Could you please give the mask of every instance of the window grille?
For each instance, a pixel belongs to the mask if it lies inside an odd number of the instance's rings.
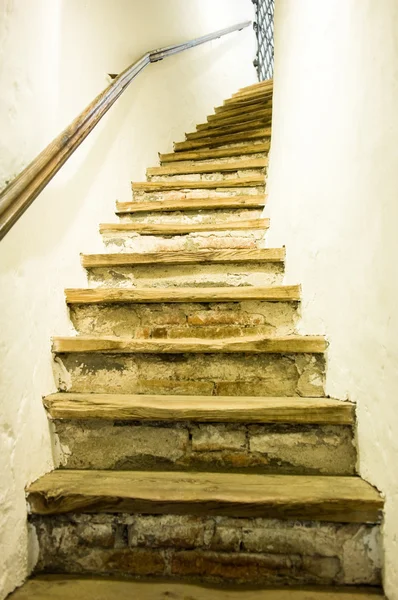
[[[253,64],[257,69],[259,82],[273,77],[274,63],[274,12],[275,0],[252,0],[256,8],[256,21],[254,26],[257,38],[257,56]]]

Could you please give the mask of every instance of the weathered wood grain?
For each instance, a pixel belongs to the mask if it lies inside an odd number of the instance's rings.
[[[241,100],[256,97],[262,95],[273,94],[273,85],[269,85],[265,86],[262,86],[255,88],[243,90],[240,90],[234,93],[228,100]]]
[[[113,266],[117,265],[152,264],[156,263],[173,264],[203,264],[210,263],[273,262],[283,262],[285,257],[285,248],[266,248],[264,249],[246,249],[232,250],[228,249],[218,250],[176,251],[137,253],[126,253],[81,255],[81,261],[83,266],[87,268]]]
[[[260,110],[253,112],[247,112],[231,117],[232,116],[216,115],[211,115],[207,118],[207,122],[202,124],[197,124],[197,130],[201,130],[213,128],[225,127],[231,125],[240,124],[252,122],[258,120],[264,120],[272,118],[272,109],[268,108],[264,109],[262,106]]]
[[[268,152],[270,145],[270,141],[266,142],[260,142],[245,144],[238,147],[230,147],[218,149],[207,149],[195,151],[191,151],[165,154],[159,154],[161,164],[178,161],[211,160],[221,158],[241,156],[266,152]]]
[[[242,177],[226,180],[219,180],[215,181],[211,180],[200,180],[190,181],[182,180],[160,181],[138,182],[132,182],[131,186],[133,191],[144,192],[148,192],[169,190],[190,189],[214,189],[242,187],[255,187],[265,185],[265,175],[252,175],[250,176]]]
[[[267,99],[258,100],[242,106],[224,105],[218,106],[214,108],[215,115],[212,116],[215,118],[219,116],[224,117],[236,115],[246,114],[252,111],[255,111],[267,108],[272,108],[272,97]]]
[[[337,600],[386,600],[381,590],[374,588],[359,588],[355,587],[343,588],[307,588],[295,589],[291,588],[271,589],[247,589],[241,586],[234,588],[230,587],[212,587],[183,583],[163,582],[158,580],[146,581],[137,581],[121,579],[58,575],[43,575],[30,580],[10,596],[10,600],[164,600],[169,599],[176,600]]]
[[[249,132],[238,133],[222,136],[202,139],[202,140],[179,142],[174,144],[175,153],[176,152],[194,149],[217,147],[218,146],[243,142],[246,142],[250,140],[262,139],[271,137],[271,128],[263,128]]]
[[[239,93],[225,100],[224,104],[226,105],[235,104],[233,105],[244,103],[256,101],[263,99],[267,99],[273,96],[273,89],[267,90],[256,90],[251,92]]]
[[[259,129],[263,127],[269,126],[271,118],[267,117],[267,118],[238,123],[234,125],[222,125],[218,127],[205,127],[205,129],[190,133],[186,133],[186,140],[192,140],[222,136],[233,134],[233,133],[248,132]]]
[[[299,301],[301,296],[301,286],[296,285],[292,286],[283,286],[255,287],[247,286],[212,288],[112,288],[105,287],[82,289],[65,289],[66,300],[68,304],[115,303],[142,303],[163,302],[167,303],[192,302],[235,302],[251,300],[274,301]]]
[[[254,84],[240,88],[237,93],[243,93],[248,91],[265,89],[272,88],[273,88],[273,78],[269,78],[269,79],[259,82],[255,82]]]
[[[57,393],[44,397],[44,405],[53,419],[93,419],[126,420],[215,422],[270,423],[295,423],[349,425],[354,423],[354,404],[326,398],[278,397],[231,397],[150,395]]]
[[[33,513],[45,515],[73,512],[115,512],[161,514],[199,514],[241,517],[253,517],[348,522],[379,522],[383,505],[381,497],[373,487],[358,477],[329,476],[254,475],[219,473],[104,471],[87,471],[57,470],[42,477],[28,487],[28,500]]]
[[[280,354],[310,353],[315,354],[324,353],[327,347],[325,339],[321,336],[306,336],[294,335],[278,337],[269,337],[257,335],[229,338],[207,339],[200,338],[152,339],[126,338],[115,336],[93,336],[53,337],[53,353],[112,353],[120,354],[129,353],[151,354],[155,353],[168,354],[181,354],[188,353],[192,354],[237,353],[265,353]]]
[[[130,202],[117,202],[117,214],[121,214],[158,211],[166,212],[175,211],[194,211],[202,209],[218,210],[228,208],[255,208],[265,206],[266,198],[265,194],[254,194],[252,195],[245,195],[231,196],[224,198],[218,198],[212,197],[175,200],[153,200],[141,202],[136,201]]]
[[[241,230],[269,229],[270,219],[254,219],[252,220],[246,220],[230,222],[226,221],[219,223],[169,223],[158,223],[154,224],[148,223],[120,223],[100,224],[100,234],[114,232],[136,232],[142,235],[185,235],[193,233],[204,232],[235,231]]]
[[[188,163],[177,163],[165,166],[148,168],[146,172],[148,177],[153,176],[171,175],[194,174],[217,173],[251,169],[264,169],[268,164],[268,160],[267,156],[262,158],[258,158],[235,161],[224,162],[215,164],[211,163],[190,162]]]

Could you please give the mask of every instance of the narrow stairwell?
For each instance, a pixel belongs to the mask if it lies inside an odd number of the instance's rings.
[[[381,580],[380,525],[383,503],[377,491],[356,475],[355,412],[353,404],[324,397],[326,339],[297,334],[301,287],[283,285],[285,248],[267,248],[264,235],[271,222],[263,214],[271,130],[272,84],[270,80],[239,91],[175,148],[175,153],[159,155],[161,166],[147,169],[147,182],[133,182],[133,202],[117,202],[118,223],[100,224],[106,252],[80,257],[88,275],[88,289],[66,289],[66,299],[77,336],[53,338],[54,368],[59,392],[43,399],[57,434],[60,467],[29,486],[30,521],[37,534],[40,548],[36,573],[185,579],[215,584],[274,586],[320,586],[337,586],[330,596],[364,599],[377,596]],[[299,591],[290,598],[318,598],[318,592],[304,596]],[[286,598],[276,591],[269,598]]]

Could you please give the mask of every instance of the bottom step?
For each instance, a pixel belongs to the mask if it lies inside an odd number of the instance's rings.
[[[137,582],[113,579],[91,579],[76,577],[50,576],[32,579],[12,595],[9,600],[109,600],[113,598],[120,600],[164,600],[168,598],[175,600],[322,600],[333,600],[337,597],[341,600],[382,600],[384,596],[380,590],[376,588],[357,589],[353,588],[338,589],[334,588],[322,589],[262,589],[252,590],[225,588],[218,588],[180,583],[160,582],[149,581],[145,582]]]
[[[36,532],[40,552],[36,572],[142,577],[165,577],[215,583],[274,585],[381,585],[381,574],[379,512],[383,501],[370,485],[356,477],[234,475],[222,473],[159,473],[96,471],[65,471],[59,470],[43,477],[29,487],[29,501],[32,511],[30,521]]]

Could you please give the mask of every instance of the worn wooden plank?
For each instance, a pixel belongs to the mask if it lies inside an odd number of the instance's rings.
[[[160,600],[292,600],[386,600],[381,590],[374,588],[341,587],[327,588],[323,586],[315,588],[266,588],[248,589],[241,585],[234,587],[211,587],[203,585],[179,582],[152,580],[141,581],[111,578],[102,578],[61,575],[43,575],[30,580],[10,596],[9,600]]]
[[[259,475],[218,473],[106,471],[91,471],[57,470],[42,477],[28,487],[28,500],[33,513],[46,515],[73,512],[114,512],[164,514],[198,514],[241,517],[255,517],[346,522],[379,522],[383,505],[381,497],[373,487],[358,477],[269,475]]]
[[[245,159],[237,161],[230,161],[216,164],[207,162],[207,163],[196,162],[182,163],[178,162],[174,164],[158,167],[148,168],[146,172],[148,177],[154,176],[192,174],[217,173],[251,169],[264,169],[268,164],[268,158],[266,157],[259,158]]]
[[[232,249],[212,250],[180,251],[153,252],[141,253],[119,253],[113,254],[109,253],[103,254],[81,255],[81,261],[83,266],[88,268],[112,266],[125,266],[139,264],[152,264],[156,263],[173,264],[191,264],[256,262],[254,263],[269,262],[283,262],[285,257],[285,248],[266,248],[264,249],[243,249],[236,250]]]
[[[194,302],[234,302],[258,300],[276,302],[284,301],[291,302],[299,301],[301,296],[301,287],[297,285],[283,286],[256,287],[246,286],[211,288],[114,288],[103,287],[82,289],[65,289],[66,300],[68,304],[115,303],[152,303],[162,302],[167,303]]]
[[[248,132],[259,129],[263,127],[269,126],[271,119],[268,117],[263,119],[257,119],[245,122],[238,123],[234,125],[230,125],[215,127],[208,127],[203,130],[190,133],[186,133],[186,140],[193,140],[205,138],[210,138],[228,135],[232,135],[233,133]]]
[[[192,141],[178,142],[174,144],[175,153],[176,152],[195,149],[216,147],[218,146],[237,143],[246,142],[250,140],[262,139],[271,137],[271,128],[261,128],[261,129],[249,132],[235,133],[234,134]]]
[[[116,336],[89,336],[53,337],[53,353],[82,353],[86,352],[95,353],[158,353],[171,354],[198,353],[202,354],[225,353],[280,353],[284,354],[299,353],[324,353],[327,346],[325,339],[321,336],[303,336],[297,335],[268,337],[260,335],[253,335],[230,338],[207,339],[197,338],[156,339],[124,338]]]
[[[203,180],[199,179],[194,181],[179,180],[161,181],[132,182],[131,186],[133,191],[146,192],[170,190],[189,189],[216,189],[242,187],[255,187],[265,185],[265,174],[256,175],[258,174],[226,180],[219,180],[215,181],[211,180]]]
[[[259,94],[255,96],[244,98],[231,98],[225,101],[224,101],[223,105],[227,111],[232,109],[244,111],[248,108],[260,103],[263,103],[263,107],[264,105],[272,103],[273,98],[271,93],[264,94]],[[215,111],[218,112],[223,112],[221,111]]]
[[[198,131],[213,128],[218,128],[242,124],[248,125],[253,122],[260,120],[262,121],[271,119],[272,115],[272,109],[265,109],[262,107],[258,111],[239,114],[233,117],[229,116],[225,117],[224,115],[210,115],[205,123],[199,124],[196,127]]]
[[[238,93],[246,92],[247,91],[264,89],[273,88],[273,78],[269,78],[269,79],[259,82],[255,82],[255,83],[248,86],[243,87],[238,90]]]
[[[267,99],[257,100],[256,102],[252,102],[243,106],[223,105],[214,108],[214,114],[211,118],[222,117],[230,117],[234,115],[239,115],[246,114],[250,112],[268,108],[272,108],[272,97]]]
[[[354,404],[326,398],[278,397],[231,397],[154,395],[102,394],[58,393],[44,397],[44,404],[53,419],[93,419],[128,420],[216,422],[272,423],[292,423],[352,425],[355,419]]]
[[[229,208],[253,208],[265,206],[266,198],[265,194],[254,194],[252,195],[245,195],[231,196],[224,198],[216,198],[212,197],[174,200],[153,200],[141,202],[134,201],[132,202],[117,202],[117,214],[122,214],[159,211],[167,212],[176,211],[193,211],[203,209],[219,210]]]
[[[252,102],[256,102],[263,99],[270,99],[273,95],[273,90],[272,89],[268,90],[263,90],[246,93],[238,94],[231,97],[225,100],[224,105],[233,105],[244,104]]]
[[[159,155],[161,163],[166,163],[178,161],[210,160],[222,158],[241,156],[266,152],[268,152],[271,143],[268,141],[264,143],[260,142],[242,145],[238,147],[231,147],[216,149],[208,149],[192,151],[164,154]]]
[[[148,223],[113,223],[100,225],[100,233],[104,234],[112,232],[135,232],[144,235],[185,235],[193,233],[206,232],[235,231],[265,229],[269,228],[270,220],[267,218],[263,219],[257,219],[237,221],[226,221],[219,223],[158,223],[154,224]]]
[[[234,99],[238,100],[241,99],[245,99],[264,94],[273,94],[273,84],[269,84],[265,85],[251,88],[251,89],[240,90],[232,94],[229,100]]]

